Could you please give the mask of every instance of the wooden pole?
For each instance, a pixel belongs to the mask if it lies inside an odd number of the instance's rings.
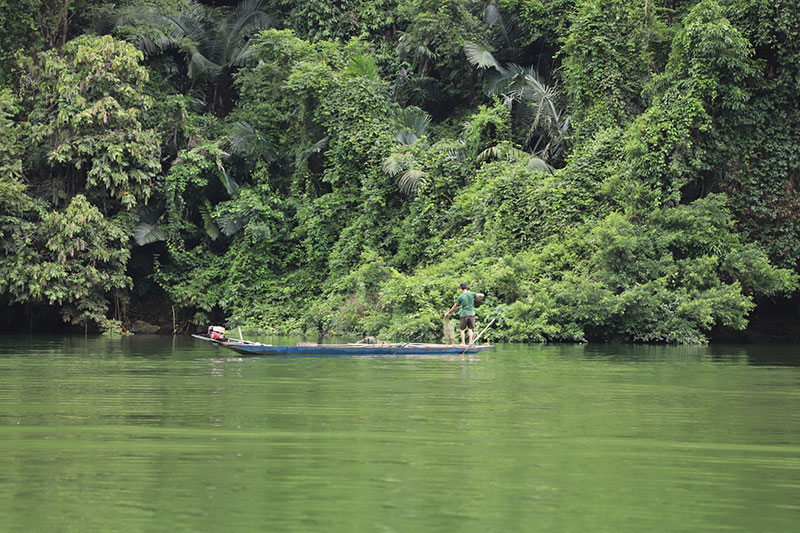
[[[473,340],[465,349],[462,353],[466,353],[467,350],[472,347],[483,334],[495,321],[497,317],[494,317],[490,322]]]

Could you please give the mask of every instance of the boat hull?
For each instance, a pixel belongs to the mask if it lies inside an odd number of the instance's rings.
[[[491,345],[476,345],[468,347],[459,345],[413,343],[381,344],[324,344],[302,343],[293,346],[264,344],[243,340],[215,340],[199,335],[192,335],[196,338],[233,351],[243,355],[269,356],[274,355],[303,355],[307,356],[316,355],[344,355],[348,356],[365,355],[394,355],[474,354],[494,347]]]

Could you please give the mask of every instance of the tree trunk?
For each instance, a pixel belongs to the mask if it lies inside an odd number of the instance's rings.
[[[70,0],[63,0],[63,8],[61,22],[61,31],[62,29],[61,39],[59,45],[59,51],[62,53],[67,40],[68,30],[68,12]]]

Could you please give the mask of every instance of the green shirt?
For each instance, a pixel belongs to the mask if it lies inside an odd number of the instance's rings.
[[[464,292],[456,299],[456,304],[461,306],[460,315],[458,315],[462,317],[471,316],[475,316],[474,301],[478,293],[472,292]]]

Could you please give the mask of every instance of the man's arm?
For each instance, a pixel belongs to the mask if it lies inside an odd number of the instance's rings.
[[[485,297],[485,294],[481,293],[476,293],[476,299],[479,299]]]
[[[445,317],[449,317],[449,316],[458,306],[458,304],[456,302],[450,309],[450,310],[445,313]]]

